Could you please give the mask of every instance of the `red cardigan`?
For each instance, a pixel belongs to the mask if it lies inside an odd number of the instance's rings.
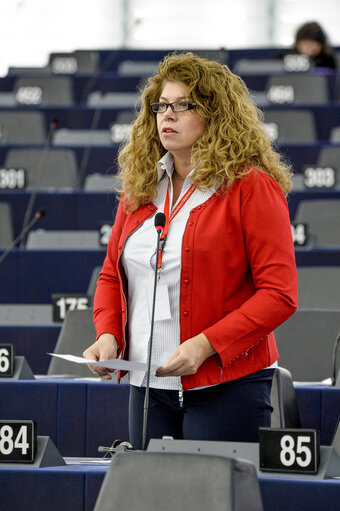
[[[203,204],[192,209],[183,235],[180,304],[180,343],[203,332],[218,353],[203,362],[196,374],[182,377],[183,388],[188,389],[233,380],[271,365],[279,357],[273,331],[297,309],[297,276],[294,251],[287,202],[278,183],[264,172],[254,169],[245,178],[236,181],[225,195],[216,193]],[[104,332],[112,333],[116,337],[124,358],[128,358],[128,337],[126,288],[127,284],[120,258],[126,238],[140,226],[142,222],[156,212],[156,208],[151,202],[132,213],[126,213],[120,203],[97,287],[94,303],[94,320],[98,338]]]

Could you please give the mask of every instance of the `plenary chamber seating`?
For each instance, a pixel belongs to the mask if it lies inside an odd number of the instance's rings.
[[[42,112],[34,111],[17,111],[13,110],[9,111],[0,110],[0,145],[7,145],[11,144],[15,145],[24,144],[43,144],[46,139],[45,119]]]
[[[292,143],[298,144],[301,143],[309,143],[316,142],[317,139],[314,116],[312,112],[308,110],[296,110],[289,108],[291,109],[279,110],[275,110],[273,109],[265,111],[264,118],[265,129],[271,141],[279,144]]]
[[[298,298],[298,305],[300,309],[335,309],[340,310],[340,266],[306,266],[306,267],[297,267],[298,277],[298,285],[299,289]]]
[[[84,310],[69,310],[63,323],[54,351],[57,354],[70,354],[78,356],[82,356],[83,351],[96,341],[96,334],[92,317],[92,309]],[[52,357],[47,372],[50,375],[65,375],[75,377],[88,377],[93,376],[89,369],[86,365],[76,364],[56,357]]]
[[[340,146],[327,146],[321,148],[319,155],[318,162],[317,160],[317,165],[321,167],[332,167],[335,172],[335,184],[338,189],[340,186]],[[340,136],[339,139],[340,142]]]
[[[280,357],[279,364],[288,369],[291,373],[294,381],[307,382],[320,382],[332,377],[333,373],[333,353],[335,341],[340,331],[340,306],[337,310],[319,309],[299,309],[285,322],[275,330],[275,336],[277,343]]]
[[[298,223],[306,224],[307,228],[307,247],[340,248],[340,199],[326,199],[314,200],[310,200],[303,200],[299,202],[294,221]]]
[[[47,147],[36,149],[31,148],[27,149],[10,149],[7,153],[4,164],[5,168],[12,168],[16,169],[23,168],[26,172],[26,188],[31,189],[46,189],[50,188],[73,189],[77,188],[77,163],[75,155],[71,149],[52,149]]]
[[[340,143],[340,126],[335,126],[337,127],[333,127],[330,132],[330,142],[333,143]]]
[[[121,453],[113,458],[103,483],[93,511],[110,511],[116,509],[123,511],[137,510],[144,511],[154,510],[167,511],[180,507],[188,510],[205,511],[209,509],[216,511],[263,511],[260,489],[254,465],[248,461],[219,456],[200,454],[149,452],[140,452],[136,451],[127,454]]]
[[[73,104],[73,93],[72,80],[68,77],[39,77],[37,76],[32,78],[26,77],[16,78],[14,85],[14,92],[17,103],[21,105],[34,105],[32,106],[47,105],[70,106]]]
[[[90,75],[100,73],[100,57],[98,51],[84,50],[77,50],[73,52],[52,52],[49,56],[48,67],[54,75],[72,75],[81,74]]]
[[[329,87],[327,77],[323,75],[318,75],[310,73],[285,73],[283,74],[274,76],[274,75],[268,77],[266,91],[267,100],[271,103],[289,103],[297,105],[302,104],[327,105],[330,99]]]

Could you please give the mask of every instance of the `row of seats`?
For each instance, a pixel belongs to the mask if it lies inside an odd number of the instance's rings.
[[[96,166],[95,160],[89,161],[93,149],[82,150],[78,145],[77,149],[70,147],[39,147],[31,148],[15,147],[9,148],[3,155],[3,161],[0,170],[0,190],[10,190],[27,189],[31,190],[38,189],[58,189],[62,188],[75,189],[80,188],[91,189],[91,182],[85,180],[88,175],[99,174],[104,176],[108,174],[112,177],[117,171],[117,162],[116,158],[118,147],[112,148],[112,151],[105,151],[103,160]],[[306,159],[301,172],[297,173],[293,182],[294,190],[313,189],[340,189],[340,145],[319,146],[318,155],[314,162]],[[103,191],[108,191],[107,181],[103,179]],[[298,157],[303,158],[303,147]],[[94,183],[94,189],[99,189],[98,184]],[[82,140],[86,142],[86,134]]]
[[[300,309],[324,309],[335,310],[339,309],[340,297],[340,267],[336,266],[321,267],[319,266],[309,266],[297,268],[299,287],[298,305]],[[53,324],[53,320],[51,308],[51,304],[4,304],[0,306],[0,325],[11,325],[16,322],[19,325],[49,325]],[[89,298],[89,305],[92,306],[96,287],[96,283],[102,266],[100,265],[94,267],[90,276],[85,293]],[[20,317],[16,317],[15,314],[20,311]]]
[[[137,74],[138,78],[130,79],[127,87],[126,81],[117,79],[115,75],[110,75],[105,78],[78,82],[68,77],[21,77],[4,81],[0,90],[0,107],[31,106],[37,107],[53,105],[64,106],[70,106],[76,103],[98,108],[117,107],[125,108],[134,107],[138,104],[139,98],[137,90],[143,87],[145,79]],[[254,100],[259,105],[279,104],[302,105],[310,104],[321,105],[340,101],[340,75],[332,75],[305,73],[281,73],[276,75],[265,75],[261,81],[258,76],[244,76],[244,80],[253,93]]]
[[[340,199],[323,199],[321,200],[301,200],[298,205],[296,214],[292,222],[292,229],[295,245],[301,249],[320,248],[340,248]],[[26,245],[26,249],[53,249],[57,250],[70,249],[98,249],[106,245],[112,224],[112,217],[111,210],[107,211],[108,216],[104,219],[97,218],[97,229],[91,229],[85,228],[81,230],[63,229],[45,229],[41,227],[28,233]],[[7,247],[14,238],[13,216],[14,212],[8,202],[0,202],[1,223],[0,228],[0,247]],[[108,178],[109,183],[112,178]]]
[[[136,110],[132,104],[128,107],[121,103],[115,106],[110,105],[106,108],[84,107],[62,107],[18,108],[0,108],[0,146],[12,144],[41,144],[46,143],[68,145],[84,144],[89,145],[110,145],[124,141],[129,132],[130,126],[136,116]],[[264,122],[268,127],[268,133],[273,142],[280,143],[310,143],[320,141],[338,142],[339,115],[340,105],[265,105],[264,110]],[[300,124],[302,133],[297,130],[296,123]]]
[[[288,368],[295,381],[305,382],[310,381],[319,382],[336,377],[340,366],[340,356],[334,360],[334,347],[340,334],[340,310],[332,307],[321,309],[317,307],[301,307],[293,316],[275,330],[275,335],[280,355],[280,366]],[[64,323],[57,341],[55,352],[61,354],[68,353],[78,355],[90,344],[88,339],[95,339],[95,333],[91,313],[91,309],[84,311],[77,311],[69,312]],[[88,373],[87,367],[75,365],[65,360],[57,358],[52,358],[48,370],[48,374],[66,374],[87,377]],[[304,288],[306,281],[306,273],[301,280],[301,288],[306,296],[308,289],[312,288],[309,281]],[[316,275],[312,282],[317,285],[324,276],[316,271],[310,271],[310,275]],[[336,272],[333,268],[333,275],[336,275],[338,287],[335,305],[339,303],[339,267]],[[325,303],[329,303],[327,296]]]

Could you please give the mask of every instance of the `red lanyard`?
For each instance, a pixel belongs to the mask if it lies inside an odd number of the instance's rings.
[[[160,238],[161,243],[160,244],[160,248],[158,258],[158,264],[157,268],[160,272],[162,261],[162,255],[165,243],[169,228],[170,223],[183,207],[189,199],[196,189],[192,184],[189,189],[188,189],[181,199],[176,205],[172,211],[170,211],[170,180],[169,180],[165,202],[164,208],[164,212],[166,219],[165,225],[162,234]]]

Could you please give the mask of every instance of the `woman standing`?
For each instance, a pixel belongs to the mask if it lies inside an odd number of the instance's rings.
[[[150,329],[151,288],[153,283],[157,234],[153,223],[157,211],[166,213],[166,234],[156,298],[162,305],[156,312],[153,340],[152,363],[159,368],[150,378],[150,397],[147,439],[169,435],[175,438],[244,441],[257,441],[258,427],[270,425],[270,394],[273,369],[278,357],[273,331],[297,309],[297,276],[286,196],[291,186],[289,169],[272,148],[262,128],[260,113],[252,102],[244,82],[225,66],[187,53],[167,56],[160,64],[158,73],[150,79],[142,94],[142,106],[128,141],[119,156],[122,182],[122,195],[96,292],[94,306],[94,319],[98,340],[83,353],[85,357],[94,360],[105,360],[119,356],[132,361],[146,362]],[[129,439],[137,449],[141,448],[145,375],[140,372],[130,372]],[[89,366],[93,373],[111,379],[110,370]]]

